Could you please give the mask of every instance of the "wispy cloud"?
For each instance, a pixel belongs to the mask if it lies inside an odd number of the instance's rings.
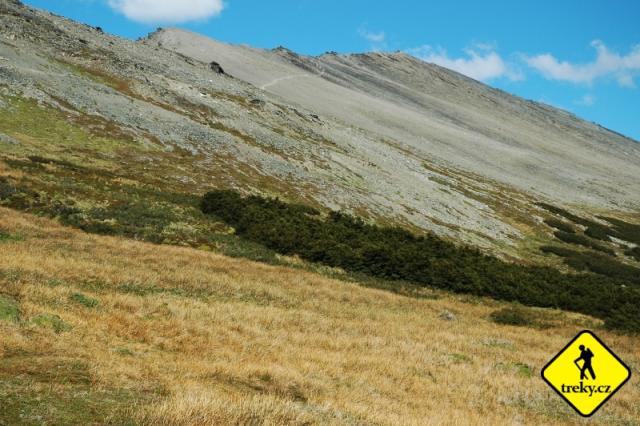
[[[359,33],[360,35],[369,41],[378,43],[380,42],[384,42],[386,37],[385,32],[379,32],[375,33],[371,32],[367,32],[366,30],[360,30]]]
[[[113,0],[107,0],[109,6],[133,21],[150,24],[163,23],[181,23],[190,21],[207,19],[220,14],[224,8],[223,0]]]
[[[594,61],[589,63],[577,64],[559,60],[554,56],[548,53],[535,56],[522,56],[527,64],[541,73],[546,79],[565,81],[577,84],[591,85],[597,80],[603,78],[614,78],[621,87],[635,88],[634,78],[640,74],[640,45],[634,46],[627,55],[622,55],[609,49],[603,42],[596,40],[590,44],[596,51],[597,55]]]
[[[371,43],[371,48],[374,50],[382,50],[387,48],[386,40],[386,33],[383,31],[370,31],[367,27],[363,25],[358,30],[358,34],[363,38]]]
[[[500,78],[507,78],[513,81],[519,81],[524,79],[524,75],[519,71],[515,65],[507,63],[495,50],[495,46],[488,44],[475,44],[470,48],[465,49],[465,57],[451,57],[446,50],[440,47],[434,48],[429,45],[424,45],[420,47],[407,50],[408,53],[426,62],[434,63],[441,66],[451,69],[474,79],[482,81],[487,81]]]
[[[590,107],[594,105],[595,105],[596,99],[593,95],[589,94],[585,94],[585,95],[574,103],[581,106]]]

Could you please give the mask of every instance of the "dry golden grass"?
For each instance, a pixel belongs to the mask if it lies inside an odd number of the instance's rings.
[[[18,323],[0,321],[0,371],[18,377],[52,374],[52,366],[84,365],[65,385],[70,388],[87,380],[90,390],[121,389],[143,397],[126,407],[125,415],[139,423],[175,425],[260,424],[369,424],[392,425],[457,424],[584,424],[539,378],[540,368],[581,329],[597,322],[579,315],[545,310],[555,325],[545,330],[496,325],[488,319],[491,312],[505,305],[487,300],[444,295],[437,299],[414,299],[334,280],[303,271],[259,264],[186,248],[153,245],[128,240],[90,235],[11,210],[0,209],[0,231],[22,237],[0,243],[0,293],[19,302],[22,320]],[[640,413],[640,388],[635,378],[589,422],[596,424],[638,424]],[[600,331],[599,335],[638,373],[640,340]],[[42,314],[57,315],[73,329],[57,333],[30,320]],[[72,297],[76,292],[100,302],[97,307],[87,307]],[[35,381],[23,390],[33,396],[45,391]],[[120,422],[113,412],[98,413],[103,421]],[[457,320],[447,321],[440,317],[445,310],[455,313]]]

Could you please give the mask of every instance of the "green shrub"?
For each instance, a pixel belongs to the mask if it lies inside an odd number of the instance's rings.
[[[580,252],[562,247],[558,246],[543,246],[539,249],[544,253],[548,253],[556,255],[562,257],[569,257],[580,254]]]
[[[532,326],[536,324],[536,318],[527,310],[521,307],[508,307],[495,311],[490,315],[492,320],[496,323],[505,325],[520,326]]]
[[[556,238],[564,242],[572,244],[581,245],[610,255],[615,257],[615,251],[596,242],[582,235],[578,234],[573,234],[561,231],[557,231],[553,234]]]
[[[601,226],[595,222],[581,217],[573,214],[567,210],[545,203],[537,203],[537,205],[552,213],[556,214],[565,218],[573,222],[587,227],[592,226]]]
[[[552,268],[512,264],[484,254],[474,248],[456,245],[431,234],[417,236],[400,227],[382,227],[366,223],[362,220],[339,212],[330,212],[325,217],[313,208],[255,196],[243,197],[232,191],[214,191],[205,195],[200,203],[203,213],[214,215],[235,228],[237,235],[260,244],[283,255],[297,255],[306,260],[340,268],[352,273],[365,274],[388,280],[400,280],[451,291],[517,302],[532,306],[561,308],[599,317],[607,321],[615,317],[616,327],[631,331],[640,331],[635,322],[630,319],[626,324],[619,312],[630,312],[631,308],[640,304],[640,289],[627,270],[622,271],[619,264],[607,263],[609,269],[599,262],[587,265],[588,270],[598,270],[605,275],[611,273],[610,277],[588,273],[576,274],[563,274]],[[580,236],[585,241],[591,242],[587,237]],[[614,260],[599,254],[610,262]]]
[[[10,199],[13,195],[17,193],[17,188],[5,177],[0,177],[0,201]]]
[[[636,259],[636,260],[640,261],[640,246],[633,248],[626,251],[625,254]]]
[[[566,259],[565,263],[577,270],[581,270],[590,271],[598,274],[616,278],[638,285],[640,282],[640,268],[625,264],[602,254],[591,252],[574,254]]]
[[[629,223],[621,220],[609,217],[598,217],[614,225],[615,232],[614,236],[620,239],[640,245],[640,225],[634,224]]]
[[[612,231],[608,229],[603,227],[599,227],[589,226],[585,231],[585,235],[586,235],[592,238],[604,241],[610,241],[609,233]]]
[[[553,233],[555,237],[560,240],[567,243],[585,246],[585,247],[589,247],[591,243],[589,239],[582,235],[560,231],[557,231]]]
[[[549,218],[544,220],[544,223],[551,227],[567,233],[571,233],[573,234],[576,232],[574,227],[567,223],[563,221],[553,218]]]

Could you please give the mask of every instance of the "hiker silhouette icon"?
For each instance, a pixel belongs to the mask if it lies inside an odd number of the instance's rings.
[[[584,345],[580,345],[579,348],[581,352],[580,357],[573,361],[580,371],[580,380],[588,379],[586,372],[590,373],[592,379],[595,380],[596,376],[592,364],[592,360],[595,356],[590,348],[585,347]],[[583,361],[582,366],[578,362],[582,360]]]

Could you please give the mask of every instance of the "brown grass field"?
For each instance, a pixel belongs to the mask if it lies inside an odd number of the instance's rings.
[[[598,320],[554,310],[536,310],[548,320],[549,328],[530,328],[499,325],[490,320],[490,313],[508,304],[477,298],[436,293],[424,298],[407,297],[336,280],[298,269],[270,266],[199,250],[85,234],[48,220],[0,208],[0,231],[9,236],[0,241],[0,291],[6,315],[0,317],[0,424],[148,424],[181,425],[266,424],[430,425],[507,424],[640,424],[640,339],[600,330]],[[581,419],[540,380],[540,368],[577,333],[590,327],[632,367],[635,377],[590,420]],[[440,317],[445,310],[456,315],[452,322]],[[13,317],[7,313],[11,304],[20,310]]]

